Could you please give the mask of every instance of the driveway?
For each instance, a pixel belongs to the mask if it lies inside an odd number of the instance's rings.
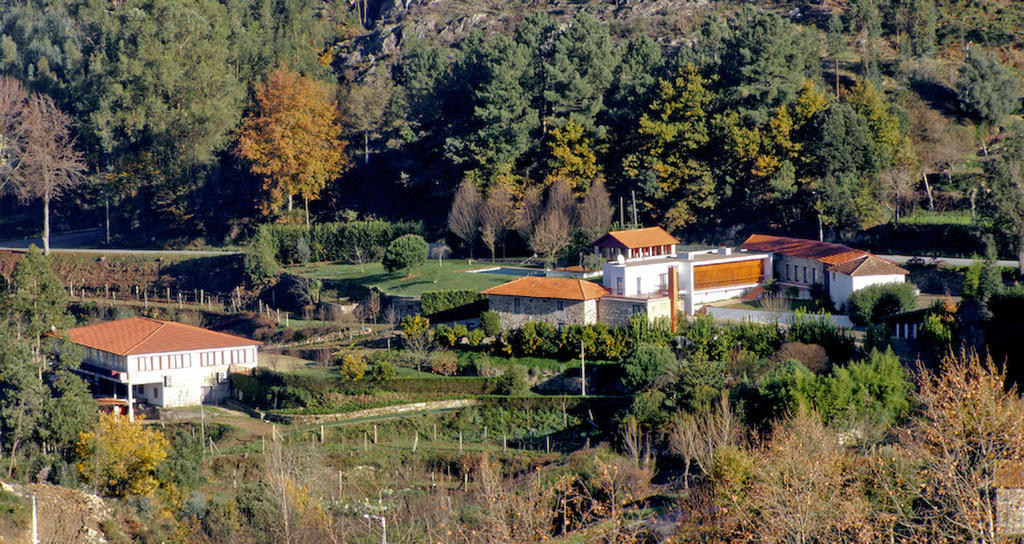
[[[754,310],[749,310],[708,306],[706,312],[716,320],[733,321],[748,321],[765,324],[777,323],[787,325],[792,324],[794,312],[774,312]],[[854,326],[847,315],[827,315],[825,319],[831,319],[836,325],[846,328],[850,328]],[[821,316],[814,314],[806,314],[807,319],[821,319]]]
[[[954,266],[968,266],[974,263],[974,259],[967,258],[945,257],[918,256],[892,255],[876,255],[879,257],[901,264],[905,264],[912,259],[920,259],[927,264],[942,264]],[[1016,268],[1019,264],[1017,260],[997,260],[997,266],[1004,267],[1012,267]]]
[[[101,249],[85,247],[100,245],[103,239],[103,229],[89,230],[50,236],[50,247],[52,252],[90,253],[95,254],[166,255],[186,255],[205,256],[230,255],[240,253],[236,251],[210,250],[164,250],[142,249]],[[43,244],[41,237],[16,240],[0,241],[0,250],[26,250],[33,244],[42,249]]]

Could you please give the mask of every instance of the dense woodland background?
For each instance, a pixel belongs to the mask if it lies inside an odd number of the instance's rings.
[[[5,2],[0,22],[0,73],[15,78],[71,115],[76,148],[83,152],[88,172],[53,208],[55,231],[100,226],[108,202],[116,244],[157,246],[241,244],[264,221],[302,222],[245,146],[245,119],[268,111],[258,93],[275,67],[290,75],[293,94],[315,79],[326,102],[335,103],[341,128],[325,136],[343,156],[332,158],[313,186],[283,192],[309,197],[312,222],[374,217],[424,220],[430,240],[445,237],[449,205],[459,182],[470,179],[485,195],[500,185],[518,205],[557,180],[565,180],[580,200],[595,179],[604,180],[616,206],[623,196],[628,218],[634,191],[643,224],[661,223],[693,242],[728,242],[754,231],[772,230],[815,237],[819,212],[829,237],[874,245],[885,227],[922,209],[970,213],[969,230],[995,230],[1001,253],[1014,255],[1021,229],[1020,205],[1013,207],[1014,166],[1020,162],[1020,140],[1007,138],[1020,107],[1019,50],[1024,7],[1009,1],[895,0],[740,2],[633,1],[614,4],[543,2],[369,2],[130,0],[126,2]],[[40,199],[4,197],[0,230],[8,237],[39,232]]]

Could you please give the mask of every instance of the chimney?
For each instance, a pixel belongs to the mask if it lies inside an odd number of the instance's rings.
[[[718,254],[727,256],[732,254],[732,248],[723,246],[718,249]]]

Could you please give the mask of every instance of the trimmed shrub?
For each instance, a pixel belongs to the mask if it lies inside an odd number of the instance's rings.
[[[455,374],[458,366],[458,358],[454,352],[448,351],[442,351],[431,356],[431,372],[438,375],[449,376]]]
[[[873,285],[854,292],[846,302],[846,310],[851,320],[858,325],[866,325],[880,322],[886,316],[903,312],[913,309],[916,301],[916,286],[909,283],[895,283],[891,284]]]
[[[275,256],[275,246],[272,238],[262,227],[245,251],[243,259],[243,266],[248,283],[253,286],[261,285],[276,277],[279,271],[279,266]]]
[[[393,240],[387,247],[382,259],[382,265],[389,272],[406,271],[406,273],[417,267],[422,266],[426,261],[429,247],[425,240],[419,235],[408,234]]]

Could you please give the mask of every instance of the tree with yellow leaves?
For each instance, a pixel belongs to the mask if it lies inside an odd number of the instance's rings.
[[[585,193],[587,189],[594,180],[603,179],[598,162],[593,140],[586,134],[583,126],[571,118],[562,127],[553,129],[549,143],[550,163],[552,169],[547,178],[547,185],[551,183],[556,179],[564,179],[577,194]]]
[[[264,177],[264,187],[268,194],[262,210],[268,215],[279,211],[284,204],[291,212],[293,195],[298,194],[306,201],[306,224],[309,225],[308,200],[318,197],[329,181],[341,174],[349,164],[344,142],[341,138],[342,127],[335,102],[326,88],[316,81],[284,67],[280,67],[268,74],[266,83],[256,88],[256,109],[244,119],[238,131],[237,155],[249,161],[252,172]]]
[[[82,461],[76,466],[80,473],[97,491],[110,496],[144,495],[154,490],[159,484],[154,474],[157,467],[168,456],[169,442],[158,428],[142,426],[141,417],[132,422],[126,416],[108,415],[101,416],[98,426],[92,431],[82,433],[76,449]]]

